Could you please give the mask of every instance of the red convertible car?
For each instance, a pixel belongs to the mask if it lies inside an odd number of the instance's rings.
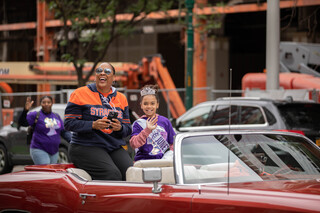
[[[129,168],[127,172],[127,181],[106,181],[92,180],[86,172],[73,166],[73,164],[39,165],[26,166],[24,171],[0,175],[0,212],[135,212],[186,212],[190,213],[227,212],[320,212],[320,149],[306,137],[299,134],[271,131],[248,132],[244,131],[221,131],[217,132],[191,132],[178,134],[175,139],[173,160],[144,160],[135,162],[134,166]]]

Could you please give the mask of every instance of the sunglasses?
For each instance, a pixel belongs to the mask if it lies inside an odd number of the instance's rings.
[[[104,72],[106,75],[110,75],[112,72],[112,70],[108,68],[102,69],[104,68],[98,68],[95,70],[96,74],[101,74],[104,70]]]

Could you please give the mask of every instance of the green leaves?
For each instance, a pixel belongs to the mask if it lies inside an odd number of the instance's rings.
[[[129,1],[125,0],[45,0],[50,10],[54,12],[56,18],[60,19],[64,24],[56,41],[59,45],[61,56],[60,60],[74,63],[79,69],[88,61],[96,63],[100,62],[104,57],[112,41],[121,36],[128,36],[134,32],[134,28],[147,14],[161,10],[168,10],[172,5],[175,0],[133,0]],[[78,83],[82,85],[84,81],[88,76],[84,77],[79,75]],[[120,15],[127,19],[116,19],[116,15]],[[77,72],[83,72],[77,69]]]
[[[88,61],[84,59],[80,59],[76,61],[77,66],[79,66],[83,67],[84,65],[84,64]]]
[[[66,46],[68,41],[65,39],[63,40],[62,40],[59,42],[60,46]]]
[[[62,59],[70,63],[71,62],[74,60],[74,56],[73,58],[72,55],[68,53],[62,55]]]

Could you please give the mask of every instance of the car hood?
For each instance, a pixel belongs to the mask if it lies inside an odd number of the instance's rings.
[[[3,136],[4,137],[8,135],[9,133],[18,132],[17,128],[11,126],[11,125],[7,125],[0,128],[0,136]]]
[[[193,196],[194,203],[193,206],[196,209],[200,207],[196,205],[204,200],[205,200],[209,203],[218,203],[229,208],[236,207],[237,205],[254,209],[261,209],[254,212],[265,212],[267,211],[278,212],[319,212],[320,194],[320,180],[313,179],[315,180],[294,180],[274,181],[270,181],[243,183],[235,183],[229,184],[229,189],[227,184],[218,186],[210,185],[202,185],[199,189],[199,194]]]

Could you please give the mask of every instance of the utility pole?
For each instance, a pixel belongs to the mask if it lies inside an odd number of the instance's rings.
[[[194,0],[185,0],[186,5],[187,9],[187,13],[186,17],[187,23],[187,63],[186,80],[185,85],[186,83],[186,95],[185,102],[186,110],[190,109],[193,105],[193,63],[194,41],[193,18],[193,14]]]
[[[207,20],[202,17],[197,15],[198,10],[199,11],[207,5],[208,0],[195,0],[194,9],[194,16],[193,20],[194,30],[194,42],[193,65],[193,88],[195,89],[193,93],[193,105],[198,104],[207,100],[207,90],[198,90],[195,88],[202,88],[207,87],[207,32],[206,28]]]
[[[267,0],[267,18],[266,41],[266,67],[267,73],[266,90],[274,90],[279,89],[279,80],[280,58],[280,52],[279,54],[280,48],[280,13],[279,0]]]

